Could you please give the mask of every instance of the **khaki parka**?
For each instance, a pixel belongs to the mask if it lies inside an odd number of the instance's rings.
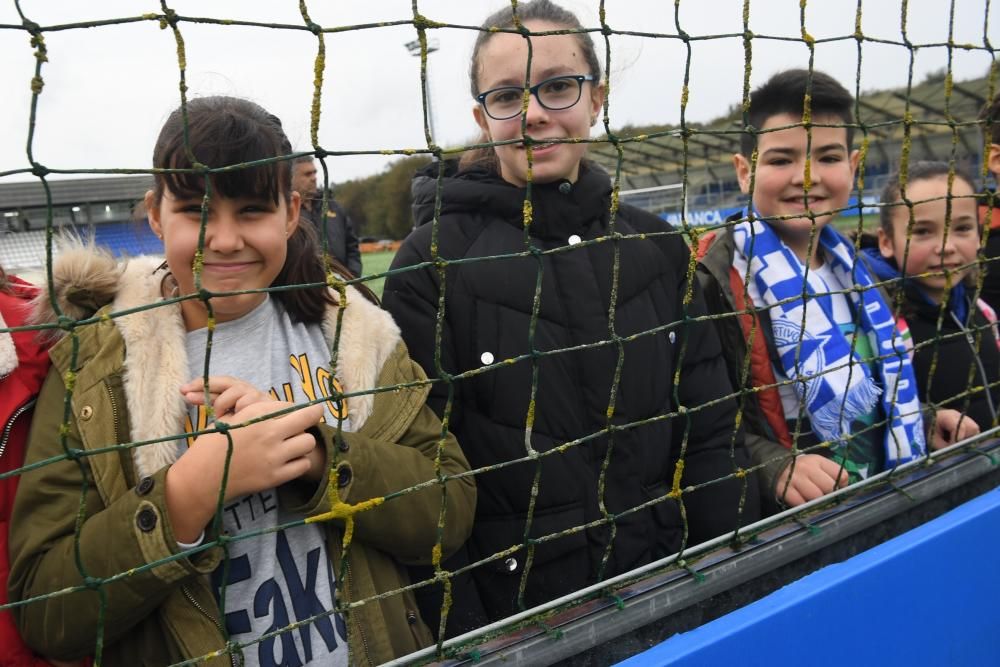
[[[203,549],[181,555],[168,519],[164,490],[175,435],[181,433],[185,408],[176,389],[187,371],[179,305],[170,304],[121,316],[111,314],[158,301],[163,274],[156,262],[142,257],[122,265],[88,248],[65,251],[56,269],[57,295],[65,313],[76,319],[98,315],[56,344],[51,353],[53,367],[40,393],[29,443],[27,465],[73,454],[24,473],[15,502],[9,589],[14,601],[49,595],[14,609],[24,640],[45,656],[68,659],[94,654],[100,636],[103,665],[160,665],[217,653],[207,664],[239,664],[239,652],[227,653],[218,607],[207,576],[221,563],[223,552],[209,527]],[[323,327],[331,346],[338,335],[337,374],[343,384],[353,429],[338,440],[333,428],[318,426],[327,457],[327,475],[318,486],[297,480],[278,489],[279,502],[310,517],[331,511],[331,499],[354,505],[425,483],[424,488],[396,496],[354,515],[351,543],[344,549],[345,518],[324,520],[337,584],[338,601],[347,623],[351,665],[377,664],[429,645],[432,640],[409,591],[370,601],[371,597],[410,585],[404,565],[431,563],[438,541],[442,502],[446,504],[440,548],[445,557],[459,547],[471,531],[476,491],[471,477],[425,484],[469,469],[459,445],[425,404],[428,384],[354,396],[350,394],[426,379],[419,366],[411,361],[390,316],[348,286],[346,308],[329,308]],[[68,387],[67,425],[64,450],[61,434]],[[99,587],[87,582],[114,577]]]

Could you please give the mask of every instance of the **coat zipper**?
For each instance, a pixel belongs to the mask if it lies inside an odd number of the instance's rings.
[[[23,413],[31,409],[36,403],[36,399],[32,399],[18,408],[17,408],[5,426],[0,441],[0,457],[3,456],[13,429],[14,423]]]
[[[181,591],[189,602],[216,627],[222,637],[225,638],[225,633],[220,623],[216,618],[206,611],[202,605],[195,599],[193,595],[186,586],[181,586]],[[243,664],[242,656],[238,656],[231,653],[229,654],[232,666],[237,667]]]
[[[119,415],[114,393],[110,385],[105,382],[105,386],[109,399],[111,405],[113,422],[114,425],[116,438],[121,442],[121,437],[119,419]]]

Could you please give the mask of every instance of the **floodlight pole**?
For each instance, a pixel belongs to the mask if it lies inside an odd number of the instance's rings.
[[[430,86],[430,76],[429,59],[428,59],[425,76],[425,84],[423,92],[425,106],[427,115],[428,129],[432,143],[436,143],[436,133],[434,123],[432,108]],[[422,52],[420,40],[414,40],[405,44],[410,54],[416,57],[421,57]],[[439,49],[439,41],[435,38],[428,38],[426,41],[426,52],[428,56]]]

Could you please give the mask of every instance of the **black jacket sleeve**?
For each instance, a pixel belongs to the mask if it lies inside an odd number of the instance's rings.
[[[391,274],[387,277],[382,298],[383,307],[390,312],[399,327],[412,359],[420,365],[431,380],[443,379],[436,363],[438,315],[440,288],[438,269],[429,264],[423,267]],[[428,263],[431,258],[429,246],[430,224],[417,229],[403,242],[390,267],[393,271]],[[441,325],[440,364],[445,373],[455,373],[456,364],[451,332],[447,320],[442,315]],[[440,418],[444,419],[450,391],[448,382],[442,380],[433,383],[427,403]],[[449,414],[449,429],[453,432],[459,429],[461,416],[457,409],[461,382],[454,384],[453,406]]]
[[[411,358],[421,366],[429,379],[441,378],[435,359],[435,350],[440,349],[440,366],[446,372],[455,372],[456,365],[452,334],[447,320],[441,317],[441,347],[436,346],[439,300],[441,290],[438,268],[430,265],[390,274],[386,280],[382,302],[399,326]],[[452,577],[451,606],[444,638],[451,638],[479,628],[489,621],[470,571]],[[424,225],[413,232],[402,244],[391,265],[392,270],[414,267],[431,260],[429,244],[431,225]],[[415,592],[421,615],[436,636],[438,631],[443,600],[442,588],[437,585],[419,587]],[[426,403],[443,421],[448,404],[450,390],[447,382],[439,381],[433,384]],[[448,428],[453,433],[462,431],[462,414],[460,408],[461,382],[454,384],[453,406],[448,411]],[[441,564],[452,571],[465,568],[471,561],[464,545],[458,552]],[[430,567],[410,567],[410,574],[413,581],[422,581],[433,577],[434,573]]]
[[[674,428],[674,451],[684,458],[682,486],[708,485],[683,495],[690,532],[688,544],[695,544],[754,522],[760,518],[760,502],[757,475],[742,473],[752,465],[745,445],[743,429],[737,422],[737,405],[718,334],[711,320],[704,319],[707,312],[699,281],[692,280],[690,302],[685,306],[686,323],[680,328],[675,367],[681,369],[674,394],[686,413]],[[686,277],[681,277],[677,298],[680,304],[689,286]],[[686,272],[687,266],[677,268]]]

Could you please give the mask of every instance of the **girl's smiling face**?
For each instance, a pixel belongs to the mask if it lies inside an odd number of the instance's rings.
[[[531,181],[538,183],[546,183],[564,179],[575,182],[579,172],[579,166],[587,147],[587,143],[543,143],[553,139],[586,139],[604,101],[604,86],[595,82],[584,82],[580,100],[569,108],[553,111],[540,105],[535,95],[531,95],[525,117],[525,134],[537,142],[532,149]],[[524,87],[528,60],[528,43],[526,38],[514,33],[495,33],[483,46],[478,55],[478,88],[481,93],[504,86]],[[531,85],[556,76],[598,74],[590,71],[579,38],[572,34],[531,37]],[[528,160],[526,147],[519,142],[495,147],[502,177],[511,184],[522,187],[528,182]],[[492,142],[522,138],[522,114],[503,120],[490,118],[481,105],[473,109],[475,120]],[[526,21],[525,26],[532,32],[559,30],[566,27],[543,21]]]
[[[266,197],[242,197],[232,198],[216,195],[209,200],[201,276],[201,287],[214,293],[269,288],[285,264],[288,237],[297,229],[300,204],[299,194],[293,192],[290,197],[279,196],[277,204]],[[182,295],[195,293],[194,264],[200,236],[202,197],[177,197],[165,187],[158,204],[153,192],[148,192],[145,199],[150,227],[164,242],[166,261]],[[265,292],[212,297],[210,301],[216,322],[234,321],[265,301]],[[200,299],[182,301],[182,311],[186,328],[190,331],[207,326],[208,311]]]
[[[910,224],[910,208],[897,201],[892,213],[892,233],[879,229],[879,248],[883,258],[894,259],[903,275],[920,276],[917,280],[927,295],[937,304],[942,300],[947,285],[945,274],[950,274],[952,286],[956,285],[970,273],[975,265],[980,242],[976,200],[972,186],[962,178],[955,178],[951,187],[950,213],[948,209],[948,179],[945,174],[911,182],[906,189],[906,196],[912,203],[913,223],[907,248],[907,231]]]

